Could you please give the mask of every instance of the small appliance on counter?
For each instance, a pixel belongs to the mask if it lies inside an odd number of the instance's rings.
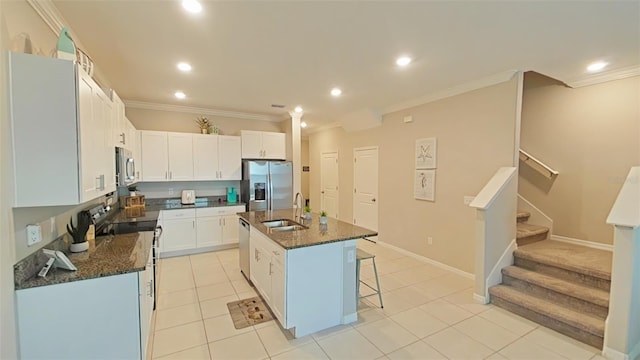
[[[231,187],[232,188],[227,188],[227,197],[226,201],[231,204],[237,202],[237,193],[235,188]]]
[[[191,205],[195,204],[196,197],[195,194],[195,190],[183,190],[182,193],[181,199],[181,203],[184,205]]]

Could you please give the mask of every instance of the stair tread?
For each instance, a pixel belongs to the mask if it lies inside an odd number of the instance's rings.
[[[518,209],[516,218],[519,223],[521,221],[519,220],[524,220],[529,218],[531,216],[530,212],[519,210]]]
[[[611,252],[563,242],[551,240],[545,240],[517,248],[514,252],[514,257],[518,257],[524,259],[590,276],[610,281],[611,277],[612,256]]]
[[[498,297],[504,300],[523,307],[548,317],[562,322],[589,333],[600,337],[604,336],[605,321],[585,313],[575,311],[569,308],[532,296],[512,287],[504,285],[497,285],[489,289],[491,295]]]
[[[552,290],[556,292],[576,298],[604,307],[608,308],[609,300],[609,292],[604,290],[588,286],[578,284],[558,278],[515,266],[509,266],[502,269],[503,274]]]
[[[517,233],[516,236],[517,239],[546,233],[550,230],[548,227],[541,226],[525,223],[517,223],[516,230]]]

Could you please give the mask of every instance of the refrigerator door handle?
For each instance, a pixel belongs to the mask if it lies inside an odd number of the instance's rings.
[[[273,184],[272,180],[271,167],[269,167],[269,171],[267,179],[268,185],[268,190],[269,194],[267,196],[268,202],[267,206],[267,210],[273,210]]]

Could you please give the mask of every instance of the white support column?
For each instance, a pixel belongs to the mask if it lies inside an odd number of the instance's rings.
[[[293,174],[293,193],[294,195],[299,192],[301,193],[301,175],[302,171],[301,158],[301,131],[300,124],[303,113],[290,112],[291,120],[291,126],[292,134],[291,138],[292,144],[292,152]]]

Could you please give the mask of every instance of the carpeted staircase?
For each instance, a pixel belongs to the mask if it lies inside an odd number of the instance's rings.
[[[530,216],[530,213],[522,211],[518,211],[517,215],[516,234],[516,241],[518,246],[528,245],[529,244],[547,239],[549,232],[549,228],[542,226],[535,225],[527,223]]]
[[[612,252],[551,240],[535,240],[523,246],[518,238],[518,248],[514,252],[514,265],[502,269],[503,283],[489,289],[492,303],[533,321],[602,350],[604,332],[604,325],[608,311]],[[542,237],[540,233],[529,236],[527,240],[537,237]]]

